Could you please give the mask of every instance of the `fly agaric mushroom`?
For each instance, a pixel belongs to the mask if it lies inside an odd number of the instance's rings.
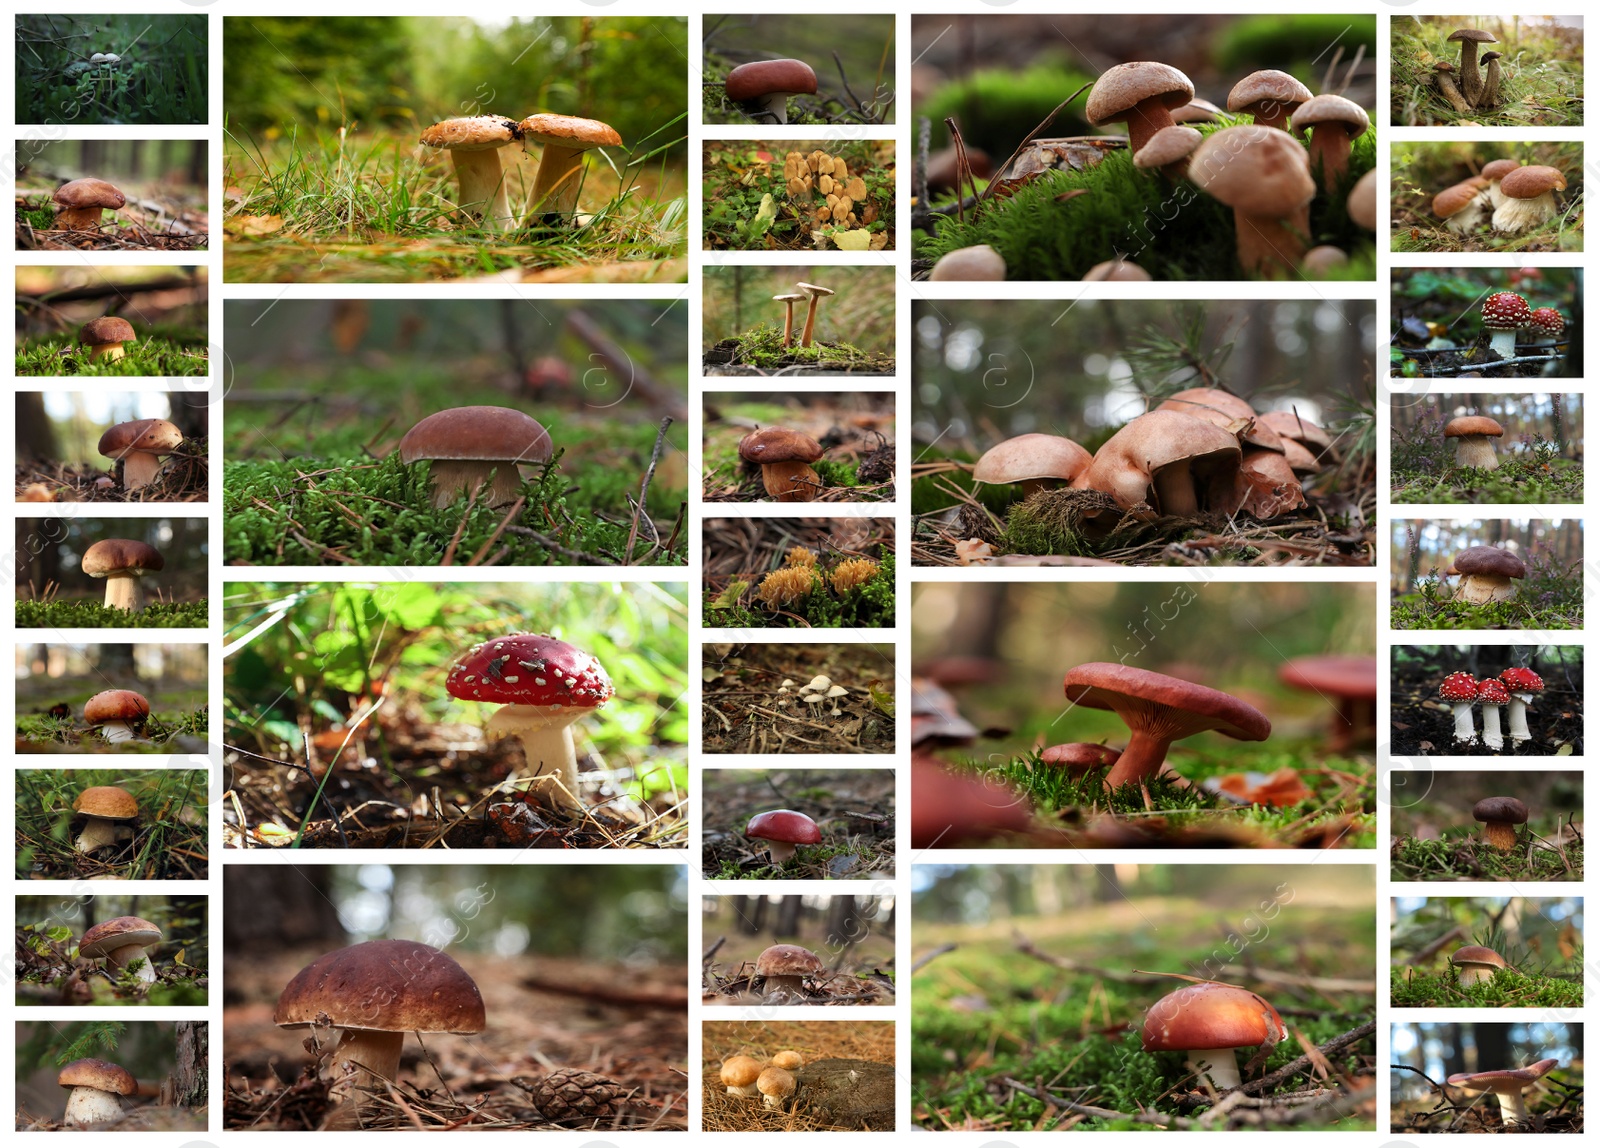
[[[1377,661],[1375,657],[1359,655],[1311,655],[1292,659],[1279,667],[1279,680],[1290,687],[1313,692],[1333,703],[1336,712],[1329,733],[1329,747],[1338,753],[1357,745],[1373,743],[1376,733],[1376,691]]]
[[[127,1070],[116,1064],[96,1058],[83,1058],[65,1065],[58,1074],[58,1086],[71,1090],[68,1096],[63,1119],[64,1124],[80,1127],[111,1122],[121,1118],[123,1111],[119,1097],[135,1093],[138,1087],[136,1079]]]
[[[99,727],[103,738],[114,745],[132,739],[149,718],[149,703],[141,694],[130,690],[112,689],[98,693],[86,701],[83,712],[84,721],[91,726]]]
[[[542,150],[532,195],[534,210],[541,211],[545,223],[551,225],[572,219],[576,211],[585,151],[601,147],[622,145],[620,135],[608,125],[596,120],[556,114],[539,114],[526,117],[519,126],[525,151],[531,142],[541,144]]]
[[[1542,677],[1528,667],[1512,667],[1503,671],[1499,676],[1511,695],[1508,712],[1509,736],[1514,743],[1532,740],[1532,735],[1527,725],[1526,712],[1536,694],[1543,692],[1545,686]]]
[[[1479,683],[1477,699],[1483,714],[1483,742],[1488,748],[1498,751],[1503,747],[1504,741],[1501,731],[1499,717],[1500,707],[1508,703],[1511,697],[1502,683],[1497,678],[1489,678]]]
[[[1479,605],[1515,599],[1517,592],[1512,580],[1520,580],[1526,576],[1526,567],[1522,560],[1508,550],[1491,546],[1473,546],[1457,554],[1453,565],[1462,578],[1454,599],[1470,604]]]
[[[81,957],[93,959],[105,958],[110,969],[119,973],[128,972],[144,985],[153,984],[157,978],[149,951],[163,940],[158,925],[137,917],[127,916],[107,920],[87,930],[79,941],[78,952]]]
[[[1492,981],[1496,969],[1507,967],[1506,960],[1492,949],[1484,946],[1468,945],[1457,949],[1448,959],[1450,964],[1458,973],[1458,985],[1463,988]]]
[[[803,1066],[805,1059],[795,1050],[781,1050],[773,1055],[770,1063],[779,1068],[792,1072]]]
[[[774,864],[781,867],[794,857],[797,845],[813,845],[821,842],[820,830],[814,820],[802,813],[793,810],[779,809],[760,813],[750,819],[746,827],[745,836],[765,842],[765,846]]]
[[[116,211],[127,203],[124,194],[111,183],[95,178],[81,178],[65,183],[54,192],[52,198],[60,209],[55,221],[58,228],[65,230],[92,230],[99,226],[102,211],[108,209]]]
[[[753,61],[737,66],[729,72],[723,87],[728,99],[737,104],[756,122],[787,123],[786,101],[790,96],[816,94],[817,82],[813,69],[802,61],[791,59]]]
[[[1478,682],[1471,674],[1464,671],[1457,671],[1446,676],[1441,683],[1439,694],[1444,701],[1451,703],[1454,720],[1454,741],[1458,744],[1474,744],[1478,740],[1472,709],[1477,698]]]
[[[155,481],[161,469],[161,456],[174,452],[183,443],[183,434],[176,425],[164,419],[151,418],[119,423],[109,428],[100,438],[97,449],[101,455],[123,463],[123,486],[130,491],[142,489]]]
[[[1559,310],[1549,307],[1540,307],[1531,312],[1529,324],[1530,344],[1540,347],[1551,347],[1557,344],[1564,333],[1565,321]]]
[[[273,1015],[273,1024],[286,1029],[332,1027],[343,1030],[333,1053],[335,1083],[328,1096],[340,1105],[327,1119],[328,1130],[362,1127],[361,1092],[383,1088],[398,1077],[405,1032],[473,1034],[485,1029],[485,1006],[475,982],[450,955],[423,943],[404,940],[375,940],[343,948],[317,958],[295,975],[281,993]]]
[[[1236,115],[1250,115],[1255,124],[1286,131],[1290,130],[1288,121],[1302,104],[1313,99],[1313,95],[1307,87],[1290,74],[1275,70],[1261,70],[1248,75],[1238,82],[1228,94],[1227,111]]]
[[[84,817],[85,823],[73,846],[76,850],[88,854],[116,845],[118,822],[136,821],[140,815],[137,800],[124,789],[114,786],[90,786],[81,791],[74,800],[72,808],[74,813]]]
[[[1513,234],[1539,226],[1558,214],[1553,192],[1567,188],[1566,176],[1556,168],[1543,165],[1524,165],[1505,175],[1499,183],[1504,200],[1495,210],[1491,221],[1495,230]]]
[[[1516,847],[1517,826],[1525,824],[1529,816],[1529,810],[1523,802],[1513,797],[1497,796],[1480,800],[1473,807],[1474,819],[1484,824],[1484,837],[1490,846],[1501,851],[1510,851]]]
[[[964,247],[947,252],[938,259],[929,273],[929,281],[1005,281],[1007,268],[1004,257],[992,246],[984,244]]]
[[[1265,999],[1245,989],[1216,982],[1190,984],[1161,998],[1147,1010],[1141,1044],[1145,1052],[1185,1052],[1186,1064],[1221,1092],[1239,1087],[1242,1083],[1234,1050],[1274,1045],[1285,1039],[1288,1033],[1277,1011]]]
[[[446,691],[453,697],[463,700],[501,704],[486,725],[486,737],[516,736],[521,742],[533,781],[527,791],[543,804],[572,809],[581,807],[576,752],[570,726],[613,697],[614,688],[605,670],[593,656],[551,636],[520,632],[476,645],[454,663],[446,679]]]
[[[819,460],[824,452],[820,444],[809,435],[784,427],[769,427],[753,431],[739,442],[738,451],[741,461],[760,467],[764,489],[771,498],[783,503],[813,501],[821,488],[821,479],[810,464]]]
[[[1163,515],[1193,516],[1203,512],[1232,513],[1237,505],[1235,493],[1241,457],[1238,439],[1228,431],[1197,418],[1171,410],[1156,410],[1134,418],[1103,444],[1088,468],[1073,482],[1074,488],[1099,490],[1112,496],[1125,510],[1146,502]]]
[[[1353,187],[1346,200],[1346,209],[1348,217],[1359,227],[1368,231],[1375,231],[1377,223],[1377,170],[1373,168],[1363,174]]]
[[[1523,1068],[1452,1074],[1447,1079],[1448,1084],[1478,1093],[1493,1093],[1499,1102],[1503,1124],[1509,1125],[1528,1122],[1528,1114],[1523,1096],[1524,1091],[1536,1085],[1541,1078],[1560,1065],[1557,1059],[1544,1059]]]
[[[1313,168],[1321,167],[1323,188],[1330,193],[1335,191],[1347,171],[1353,142],[1366,132],[1370,124],[1369,117],[1361,106],[1342,96],[1324,93],[1313,97],[1293,113],[1293,127],[1296,132],[1310,130],[1310,148]]]
[[[796,1081],[791,1072],[779,1066],[773,1065],[763,1069],[758,1078],[757,1087],[764,1099],[764,1104],[767,1109],[781,1110],[788,1098],[792,1096],[796,1087]]]
[[[783,348],[787,349],[793,345],[793,329],[794,303],[808,299],[804,293],[784,293],[772,297],[774,301],[785,303],[785,319],[783,335]]]
[[[1460,69],[1463,95],[1468,105],[1477,106],[1483,83],[1479,72],[1477,55],[1479,44],[1499,42],[1491,34],[1477,29],[1457,29],[1447,38],[1447,42],[1459,42],[1461,46]]]
[[[1051,434],[1029,433],[1004,440],[981,455],[972,469],[974,483],[998,485],[1013,484],[1019,486],[1022,497],[1026,498],[1040,491],[1069,484],[1091,465],[1093,457],[1086,449],[1071,439]]]
[[[1101,74],[1088,95],[1084,114],[1091,125],[1101,127],[1115,123],[1126,123],[1129,152],[1138,153],[1160,129],[1174,126],[1171,110],[1186,105],[1194,95],[1193,85],[1184,73],[1165,64],[1148,61],[1135,61],[1114,66]]]
[[[1435,195],[1431,205],[1432,215],[1445,221],[1446,228],[1459,234],[1466,234],[1474,230],[1483,222],[1488,206],[1485,201],[1481,180],[1475,179],[1462,182],[1447,188]]]
[[[1156,132],[1145,145],[1132,156],[1134,166],[1143,169],[1157,169],[1169,180],[1179,180],[1185,177],[1190,156],[1203,140],[1203,134],[1196,129],[1183,125],[1175,125]]]
[[[1481,58],[1486,65],[1486,72],[1479,98],[1476,104],[1478,108],[1493,109],[1500,104],[1501,64],[1502,52],[1491,51],[1484,54]]]
[[[741,1054],[731,1057],[722,1063],[720,1073],[720,1080],[729,1096],[752,1097],[759,1094],[756,1083],[761,1074],[763,1067],[759,1061],[748,1055]]]
[[[404,435],[398,446],[402,462],[408,465],[429,461],[433,507],[442,509],[464,494],[470,494],[489,484],[483,499],[488,506],[510,505],[518,499],[522,480],[517,464],[544,464],[550,461],[553,447],[548,432],[536,420],[517,410],[491,406],[467,406],[443,410],[421,420]]]
[[[517,122],[502,116],[489,114],[448,119],[434,124],[423,132],[420,141],[426,147],[449,150],[459,184],[458,206],[465,212],[481,217],[484,228],[491,231],[507,230],[515,221],[507,201],[505,174],[502,169],[498,151],[519,137]]]
[[[1519,160],[1505,158],[1492,161],[1484,165],[1480,171],[1480,177],[1487,181],[1486,191],[1492,208],[1498,208],[1504,201],[1504,196],[1500,185],[1504,177],[1522,165]]]
[[[148,574],[161,571],[164,566],[163,556],[153,547],[139,540],[111,538],[94,543],[83,553],[80,563],[83,573],[90,577],[107,581],[104,604],[107,608],[138,612],[142,606],[140,580]]]
[[[1516,357],[1515,342],[1517,333],[1529,320],[1531,312],[1525,299],[1515,292],[1501,291],[1486,297],[1481,310],[1482,327],[1491,334],[1490,353],[1501,359],[1510,359]]]
[[[820,286],[802,282],[795,285],[810,298],[801,338],[801,348],[812,347],[816,314],[819,306],[820,298],[834,295],[836,291]]]
[[[915,848],[954,848],[963,843],[987,840],[1004,834],[1026,832],[1032,817],[1027,802],[1015,792],[999,784],[953,773],[931,757],[913,758],[912,787],[911,841]]]
[[[802,946],[791,944],[775,944],[763,950],[756,959],[756,977],[763,978],[767,992],[783,992],[803,996],[805,978],[823,973],[824,965],[816,954]]]
[[[1264,741],[1271,733],[1271,722],[1254,707],[1223,692],[1162,674],[1117,663],[1084,663],[1066,673],[1064,693],[1069,702],[1115,712],[1130,728],[1130,740],[1106,778],[1108,788],[1147,781],[1162,771],[1170,743],[1209,730],[1243,741]]]
[[[1456,417],[1447,422],[1443,430],[1443,436],[1446,440],[1455,439],[1455,459],[1457,466],[1490,469],[1498,468],[1498,459],[1492,439],[1504,435],[1504,427],[1488,416],[1469,415]]]
[[[1191,157],[1189,171],[1191,181],[1234,211],[1237,258],[1246,274],[1267,276],[1294,272],[1307,249],[1310,230],[1309,206],[1316,192],[1306,149],[1285,132],[1259,125],[1228,127],[1212,133]]]
[[[85,323],[80,330],[79,343],[89,347],[89,362],[102,360],[115,361],[124,357],[123,343],[138,340],[134,329],[126,320],[115,316],[105,316]]]

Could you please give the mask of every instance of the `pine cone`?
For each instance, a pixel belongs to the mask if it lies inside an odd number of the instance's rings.
[[[574,1069],[557,1069],[531,1086],[530,1093],[534,1104],[545,1117],[554,1122],[610,1116],[612,1102],[625,1091],[619,1084],[595,1073]]]

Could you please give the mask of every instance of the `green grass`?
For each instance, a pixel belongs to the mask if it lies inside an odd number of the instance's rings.
[[[1527,976],[1511,969],[1496,970],[1492,981],[1460,987],[1455,971],[1431,972],[1406,967],[1390,969],[1390,1004],[1397,1008],[1575,1008],[1582,1007],[1584,995],[1582,983],[1550,977]]]
[[[20,628],[191,628],[204,629],[208,624],[208,605],[206,601],[180,603],[152,602],[136,613],[107,607],[102,601],[60,599],[51,601],[19,601],[16,605],[16,625]]]
[[[1391,875],[1395,881],[1497,881],[1513,882],[1579,881],[1583,879],[1583,842],[1579,840],[1562,845],[1562,853],[1543,848],[1502,851],[1488,847],[1478,840],[1474,830],[1446,830],[1443,837],[1426,839],[1400,837],[1390,847]]]
[[[16,114],[18,123],[87,125],[206,124],[208,117],[208,52],[207,15],[25,15],[17,17]],[[111,52],[123,57],[115,67],[82,67],[94,52]]]
[[[137,341],[125,345],[122,359],[89,361],[86,348],[79,343],[76,332],[63,332],[26,340],[20,343],[15,358],[16,373],[20,376],[116,377],[125,376],[204,376],[210,369],[207,334],[203,329],[155,327],[139,333]]]
[[[758,578],[734,605],[719,608],[713,603],[719,596],[711,590],[704,591],[703,626],[723,628],[887,628],[895,625],[895,562],[893,554],[878,559],[880,569],[872,579],[843,593],[836,591],[822,577],[815,583],[812,592],[799,601],[784,606],[782,614],[768,611],[756,593],[760,583]]]
[[[204,740],[209,732],[208,709],[203,705],[190,711],[158,713],[153,708],[142,734],[134,739],[114,745],[100,737],[96,731],[84,729],[76,717],[61,719],[35,714],[19,714],[16,720],[18,739],[61,751],[106,754],[171,754],[173,740],[181,736]],[[18,753],[30,752],[28,748],[18,745]]]

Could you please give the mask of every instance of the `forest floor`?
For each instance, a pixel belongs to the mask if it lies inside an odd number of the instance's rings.
[[[891,880],[895,872],[894,771],[886,769],[858,769],[827,771],[786,769],[755,774],[729,771],[702,771],[701,874],[711,880],[770,879],[801,880]],[[818,844],[798,846],[794,857],[781,865],[773,864],[763,841],[745,837],[745,826],[753,815],[776,807],[801,812],[817,823],[822,839]]]
[[[162,470],[155,481],[138,491],[128,491],[120,484],[116,463],[107,471],[90,462],[29,460],[18,462],[15,468],[16,497],[21,503],[107,503],[132,504],[206,501],[208,496],[209,476],[208,440],[185,440],[178,450],[165,458]]]
[[[887,1112],[871,1113],[876,1119],[864,1119],[858,1107],[855,1120],[845,1121],[819,1111],[806,1097],[800,1097],[790,1110],[768,1109],[760,1098],[730,1096],[720,1079],[721,1063],[734,1055],[748,1055],[764,1063],[780,1051],[796,1051],[809,1066],[831,1059],[849,1059],[892,1069],[895,1063],[895,1026],[893,1022],[789,1021],[709,1021],[702,1023],[702,1132],[775,1132],[895,1130],[892,1091]]]
[[[893,754],[895,746],[894,695],[895,670],[893,651],[870,644],[820,645],[751,644],[707,644],[703,653],[703,713],[702,752],[710,754]],[[842,714],[801,715],[798,705],[791,714],[779,708],[781,682],[788,679],[802,684],[821,674],[850,692],[837,700]]]

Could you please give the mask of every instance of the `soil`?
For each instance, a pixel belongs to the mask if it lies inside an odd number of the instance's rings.
[[[895,718],[871,699],[869,688],[889,695],[886,702],[892,710],[895,675],[892,648],[869,644],[708,644],[704,647],[702,751],[708,754],[888,754],[894,751]],[[851,692],[840,701],[841,716],[786,713],[775,704],[784,678],[802,682],[822,673]]]

